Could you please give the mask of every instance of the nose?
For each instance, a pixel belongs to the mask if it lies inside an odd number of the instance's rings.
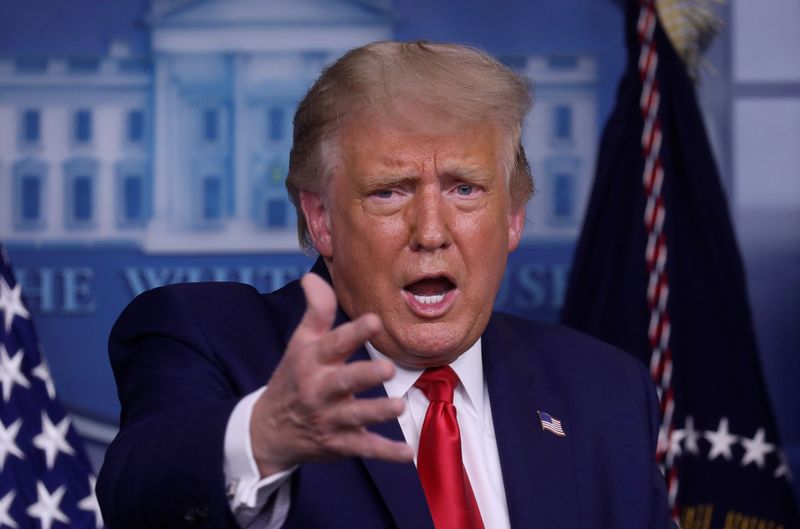
[[[412,250],[419,251],[431,251],[448,247],[452,242],[448,219],[447,206],[437,186],[435,189],[426,189],[415,197],[416,206],[413,210],[411,222],[412,230],[410,242]]]

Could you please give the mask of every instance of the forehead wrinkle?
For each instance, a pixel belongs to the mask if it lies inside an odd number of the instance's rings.
[[[418,178],[419,172],[412,162],[399,158],[387,156],[378,161],[377,167],[371,168],[366,175],[371,182],[399,183]]]
[[[397,174],[408,175],[417,172],[414,166],[415,165],[414,161],[395,153],[382,157],[378,162],[378,166],[383,170],[387,170],[392,174]]]
[[[359,170],[365,172],[364,176],[375,177],[383,176],[400,177],[405,178],[415,176],[419,171],[417,167],[418,161],[412,156],[393,150],[393,152],[381,153],[373,157],[373,153],[369,153],[365,156],[356,157],[357,163],[354,165],[359,166]]]

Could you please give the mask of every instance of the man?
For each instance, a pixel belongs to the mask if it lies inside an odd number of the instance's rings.
[[[533,182],[520,143],[522,121],[530,105],[527,82],[486,54],[463,46],[382,42],[351,51],[325,71],[298,107],[287,187],[297,210],[301,242],[321,255],[310,275],[264,297],[247,286],[228,284],[178,285],[144,293],[127,308],[111,333],[110,352],[122,404],[121,431],[110,448],[97,486],[108,527],[264,527],[453,528],[666,527],[668,522],[664,484],[653,458],[658,417],[654,393],[645,370],[624,354],[575,332],[491,313],[509,252],[518,246]]]

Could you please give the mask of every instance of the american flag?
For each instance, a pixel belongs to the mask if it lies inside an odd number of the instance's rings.
[[[29,312],[22,298],[21,286],[15,279],[5,251],[0,244],[0,518],[0,528],[24,529],[103,528],[103,521],[94,492],[95,480],[78,434],[57,398],[47,364],[41,352]]]
[[[540,421],[542,429],[549,431],[554,434],[558,436],[564,437],[566,435],[562,427],[561,421],[555,418],[549,414],[541,411],[537,411]]]
[[[800,528],[800,518],[793,493],[791,477],[769,401],[751,317],[743,267],[728,206],[691,78],[660,18],[668,5],[692,18],[704,19],[696,3],[644,0],[625,1],[628,63],[618,90],[616,104],[604,130],[591,198],[585,215],[561,315],[562,323],[594,336],[639,358],[649,368],[660,392],[662,421],[656,453],[665,470],[672,513],[685,529],[728,529],[746,527]]]

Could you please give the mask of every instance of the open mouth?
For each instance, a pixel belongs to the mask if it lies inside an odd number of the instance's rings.
[[[455,292],[456,286],[447,276],[435,276],[421,279],[407,285],[403,288],[411,304],[420,311],[427,313],[444,309],[449,305],[448,301],[452,298],[451,294]]]

